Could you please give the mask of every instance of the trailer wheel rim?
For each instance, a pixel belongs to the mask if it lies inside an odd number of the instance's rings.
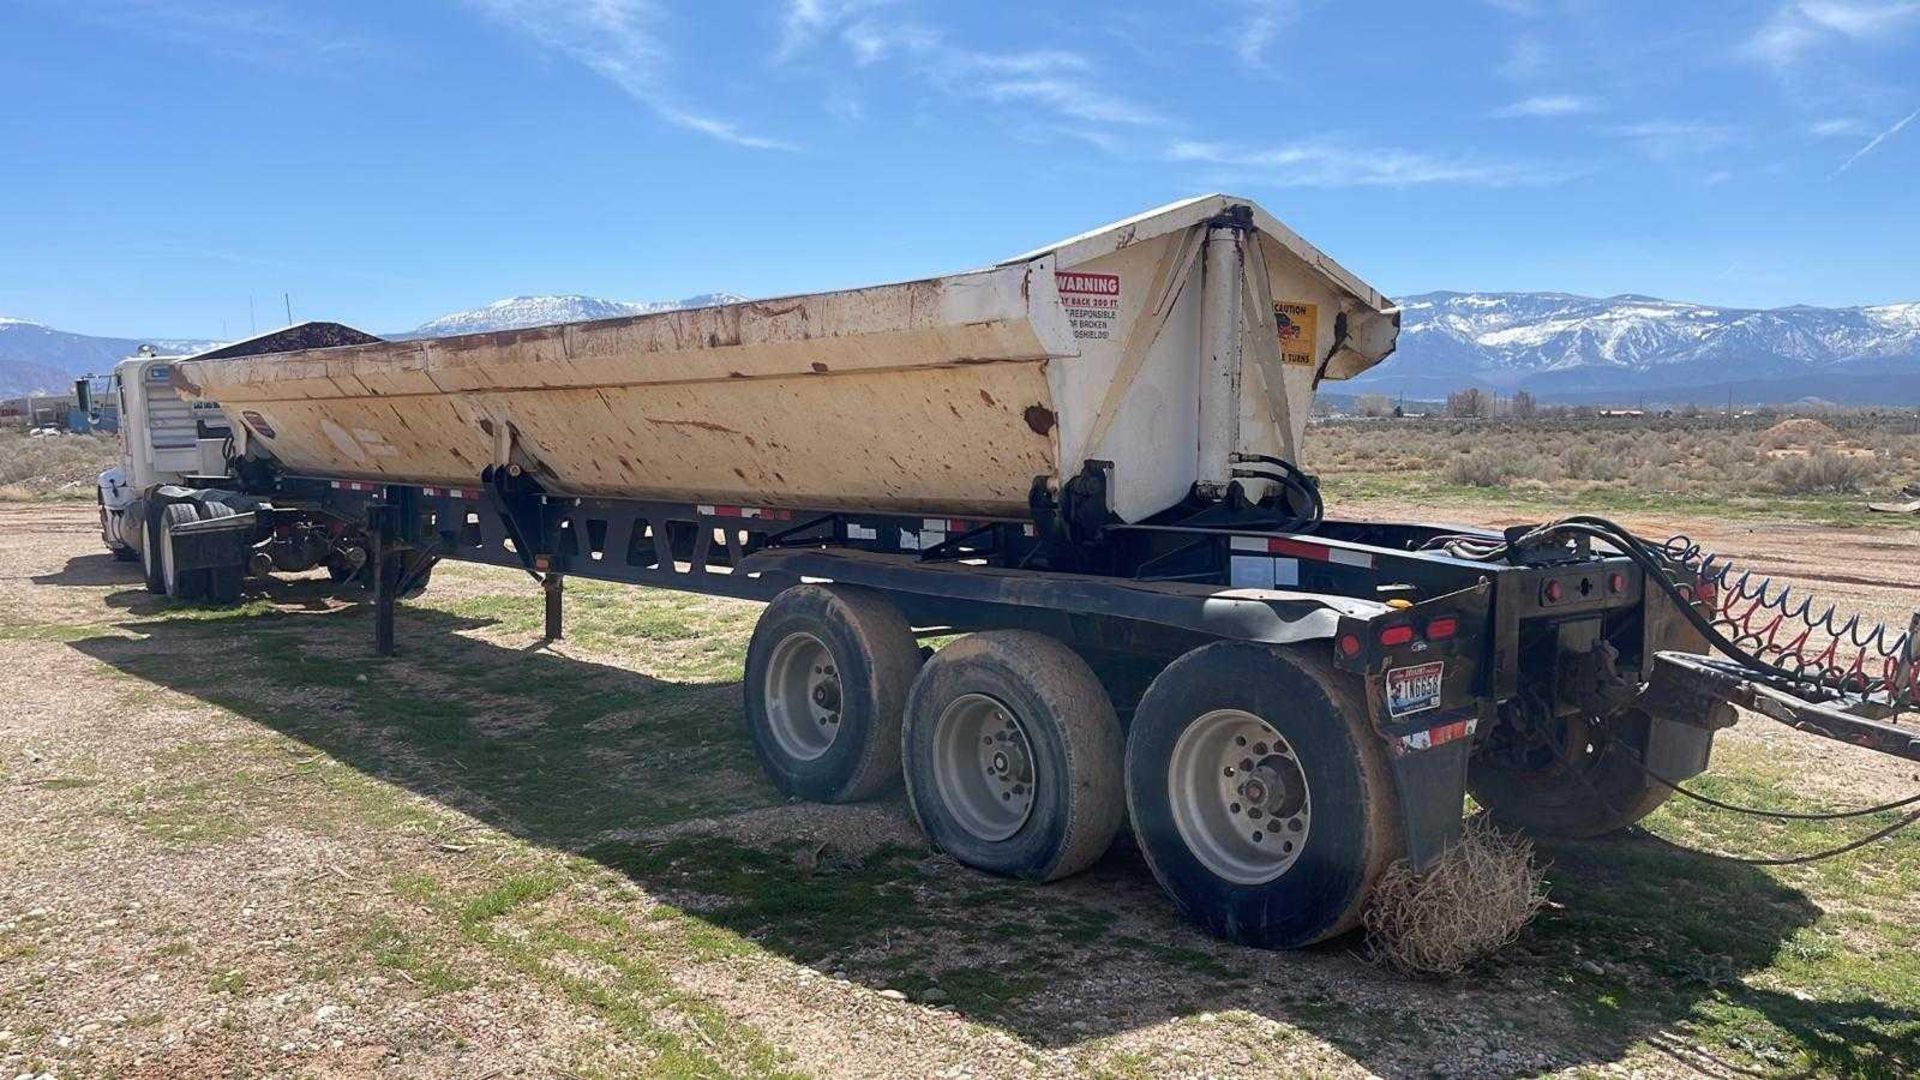
[[[1025,725],[1012,708],[989,695],[970,693],[954,698],[936,719],[933,732],[933,774],[939,798],[962,830],[985,842],[1000,842],[1018,833],[1031,815],[1035,800],[1035,757]]]
[[[833,745],[842,724],[842,692],[839,668],[826,644],[812,634],[797,631],[782,639],[770,655],[763,694],[769,730],[784,753],[799,761],[819,759]]]
[[[1169,759],[1167,778],[1170,805],[1176,827],[1188,850],[1208,871],[1236,885],[1261,885],[1282,876],[1297,862],[1311,833],[1311,795],[1306,776],[1291,744],[1270,724],[1250,713],[1233,708],[1204,713],[1189,724],[1177,739]]]

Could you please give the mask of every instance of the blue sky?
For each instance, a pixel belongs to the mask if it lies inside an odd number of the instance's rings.
[[[621,299],[669,298],[717,289],[761,296],[901,279],[978,265],[1190,193],[1223,189],[1251,196],[1390,295],[1442,288],[1636,292],[1729,305],[1850,304],[1920,299],[1920,1],[1848,0],[1737,3],[1540,0],[1339,3],[1332,0],[995,3],[860,0],[676,3],[665,0],[421,0],[321,3],[292,0],[0,0],[0,299],[0,313],[96,334],[218,336],[246,331],[250,295],[266,328],[290,291],[296,313],[390,331],[510,294],[576,292]]]

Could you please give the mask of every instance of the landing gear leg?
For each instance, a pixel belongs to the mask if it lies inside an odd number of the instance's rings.
[[[550,572],[543,577],[542,581],[545,603],[545,616],[544,639],[548,641],[560,640],[563,636],[563,608],[564,576],[555,572]]]

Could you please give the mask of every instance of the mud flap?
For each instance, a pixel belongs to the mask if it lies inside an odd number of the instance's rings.
[[[1400,803],[1407,842],[1407,858],[1415,870],[1422,872],[1430,868],[1460,835],[1466,791],[1468,761],[1473,741],[1464,737],[1427,750],[1396,752],[1391,757],[1391,768]]]
[[[182,571],[246,567],[256,536],[256,515],[250,512],[225,517],[203,520],[176,527],[171,533],[176,567]]]

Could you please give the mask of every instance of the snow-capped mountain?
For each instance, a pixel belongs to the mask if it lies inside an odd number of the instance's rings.
[[[150,344],[163,353],[192,352],[212,346],[213,341],[139,340],[92,336],[62,331],[20,319],[0,317],[0,396],[71,393],[74,380],[84,374],[104,373],[121,359],[134,354],[141,345]]]
[[[411,337],[440,337],[645,314],[734,303],[748,298],[726,293],[699,294],[678,301],[626,302],[576,295],[514,297],[495,301],[483,307],[444,315],[424,323],[406,336]]]
[[[1559,293],[1471,293],[1437,292],[1401,298],[1402,327],[1397,354],[1343,389],[1389,391],[1431,397],[1471,384],[1505,392],[1524,388],[1543,398],[1698,395],[1704,401],[1732,392],[1747,400],[1765,383],[1764,399],[1787,401],[1806,396],[1874,402],[1872,385],[1900,387],[1902,401],[1920,396],[1920,302],[1873,307],[1745,309],[1692,304],[1634,295],[1595,298]]]

